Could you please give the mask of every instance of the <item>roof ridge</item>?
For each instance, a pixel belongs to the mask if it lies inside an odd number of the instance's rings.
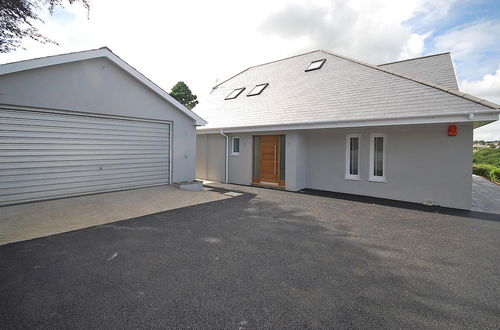
[[[224,83],[247,71],[253,68],[254,68],[274,63],[282,61],[301,56],[309,54],[316,52],[321,52],[322,50],[321,49],[317,49],[317,50],[310,51],[305,53],[298,54],[290,56],[276,60],[271,61],[249,67],[236,74],[212,87],[212,89],[215,89]]]
[[[357,60],[347,57],[326,51],[320,50],[326,54],[340,58],[349,61],[377,70],[400,77],[409,80],[443,91],[448,93],[468,100],[475,103],[494,109],[499,109],[500,106],[492,102],[476,97],[472,95],[460,92],[460,91],[448,88],[439,84],[429,82],[419,79],[419,78],[382,68],[378,66],[369,64],[365,62]]]
[[[100,50],[107,50],[113,53],[107,46],[103,46],[103,47],[96,48],[85,50],[70,52],[51,55],[43,56],[32,58],[16,61],[4,63],[0,64],[0,66],[15,64],[29,61],[45,59],[53,57],[68,55],[72,55],[82,53]]]
[[[379,64],[376,66],[381,66],[398,63],[403,62],[416,60],[430,57],[439,56],[447,54],[451,54],[451,52],[447,51],[449,52],[445,52],[433,54],[407,59],[396,61]]]

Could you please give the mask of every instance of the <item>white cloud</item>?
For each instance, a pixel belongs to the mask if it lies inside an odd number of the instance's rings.
[[[498,50],[500,47],[500,21],[483,21],[481,22],[475,22],[455,28],[441,35],[437,36],[433,39],[431,48],[432,52],[436,52],[451,51],[454,58],[458,76],[462,79],[478,79],[486,74],[495,70],[499,63]]]
[[[434,41],[435,48],[438,50],[443,50],[452,51],[456,59],[462,59],[467,56],[498,46],[500,42],[500,22],[496,21],[489,21],[485,22],[478,22],[457,28],[435,38]]]
[[[425,40],[429,37],[430,33],[423,34],[419,34],[413,33],[403,46],[397,60],[412,58],[422,55],[425,45]]]
[[[415,33],[405,22],[416,15],[427,20],[435,19],[446,14],[453,1],[438,1],[418,0],[402,1],[364,0],[354,1],[333,0],[317,2],[295,2],[287,5],[267,17],[261,26],[263,33],[278,36],[293,43],[298,38],[306,39],[308,48],[325,49],[373,63],[377,63],[422,55],[424,51],[424,41],[431,33]]]
[[[491,123],[481,127],[474,130],[474,140],[482,140],[489,141],[500,140],[500,121],[496,121],[496,122]]]
[[[486,74],[481,80],[475,81],[471,81],[465,80],[461,82],[461,90],[466,93],[500,104],[500,65],[494,74]],[[500,121],[497,121],[474,130],[474,140],[500,140]]]
[[[463,80],[460,84],[462,91],[476,96],[482,98],[489,100],[498,104],[500,104],[500,65],[494,74],[486,74],[482,79],[477,81],[473,81]]]

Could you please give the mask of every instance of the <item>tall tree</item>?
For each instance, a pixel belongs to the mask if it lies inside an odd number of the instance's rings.
[[[193,108],[198,104],[197,97],[198,96],[194,95],[187,85],[182,81],[178,81],[174,86],[169,94],[175,99],[183,105],[189,109]]]
[[[29,38],[42,43],[51,43],[56,44],[58,43],[41,34],[34,25],[37,21],[44,22],[38,15],[37,12],[46,8],[52,15],[56,7],[62,7],[65,2],[72,4],[76,2],[80,2],[88,11],[90,8],[89,0],[0,0],[0,53],[7,53],[15,50],[21,46],[22,39]]]

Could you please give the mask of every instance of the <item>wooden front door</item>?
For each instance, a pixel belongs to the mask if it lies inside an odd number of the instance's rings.
[[[260,184],[268,184],[281,186],[282,184],[280,181],[280,135],[271,136],[267,135],[265,136],[260,136],[260,172],[259,174]]]

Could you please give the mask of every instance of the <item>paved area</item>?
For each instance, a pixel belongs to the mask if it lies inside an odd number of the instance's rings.
[[[99,194],[24,204],[0,207],[0,245],[25,240],[36,238],[121,220],[197,204],[223,199],[228,197],[215,192],[205,191],[188,191],[177,188],[171,185],[146,188]]]
[[[473,175],[472,202],[472,210],[476,211],[497,213],[500,214],[500,185],[495,184],[479,176]]]
[[[244,193],[239,196],[23,242],[0,246],[0,323],[3,328],[149,328],[239,329],[366,328],[497,329],[500,322],[500,220],[478,218],[472,213],[463,212],[458,215],[440,214],[430,210],[415,210],[335,198],[257,188],[222,185],[218,187]]]

